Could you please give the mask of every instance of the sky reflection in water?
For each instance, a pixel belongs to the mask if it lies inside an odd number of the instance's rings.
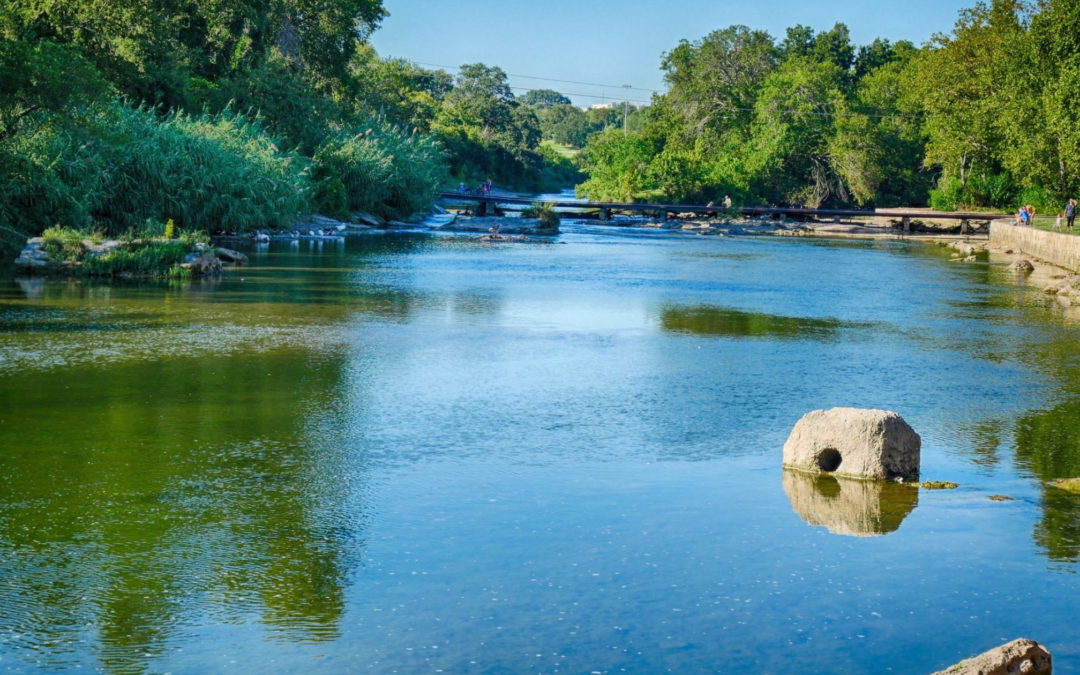
[[[1080,556],[1080,497],[1044,486],[1044,480],[1080,474],[1080,346],[1077,320],[996,266],[948,264],[942,251],[906,243],[704,239],[633,232],[611,237],[574,225],[559,243],[489,247],[466,238],[405,235],[255,250],[252,265],[209,284],[119,284],[0,280],[0,669],[93,667],[112,672],[302,671],[339,672],[862,672],[927,673],[1016,636],[1035,637],[1052,647],[1058,673],[1080,673],[1076,562]],[[897,409],[924,438],[924,477],[959,482],[961,490],[933,493],[783,475],[779,451],[794,422],[807,410],[837,405]]]

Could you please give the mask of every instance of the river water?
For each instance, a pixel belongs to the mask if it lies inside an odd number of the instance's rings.
[[[922,675],[1022,635],[1049,645],[1059,673],[1079,673],[1080,498],[1046,485],[1053,478],[1080,475],[1080,322],[997,264],[950,265],[943,249],[911,243],[697,237],[573,225],[554,243],[490,245],[472,239],[413,233],[268,246],[251,252],[252,264],[207,283],[106,284],[0,278],[0,671],[93,670],[120,673],[292,672],[455,673],[888,673]],[[783,475],[780,447],[802,413],[835,405],[896,409],[923,437],[923,478],[958,482],[954,492],[867,486]]]

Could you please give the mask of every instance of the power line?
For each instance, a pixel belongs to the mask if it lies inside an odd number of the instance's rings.
[[[507,77],[513,77],[543,81],[589,86],[618,89],[624,89],[624,88],[652,93],[659,93],[659,90],[634,87],[627,87],[623,85],[600,84],[534,76],[523,75],[507,73]],[[418,62],[411,62],[417,65],[440,68],[455,70],[460,70],[460,67]]]
[[[925,117],[924,115],[880,114],[868,113],[848,113],[817,111],[805,111],[785,110],[772,112],[787,115],[809,115],[826,117],[885,119],[917,119]],[[622,85],[618,86],[579,82],[543,77],[507,74],[508,76],[554,82],[611,88],[659,93],[657,90],[646,89]],[[649,106],[653,101],[629,98],[615,102],[616,96],[588,94],[559,91],[560,95],[606,100],[612,99],[613,103],[623,102]],[[681,108],[704,106],[709,105],[697,102],[687,102],[669,101],[668,105]],[[729,112],[757,112],[756,108],[746,107],[724,106],[719,110]],[[419,62],[411,62],[415,65],[460,70],[460,67],[448,66]],[[538,90],[534,88],[510,86],[511,90],[527,92]]]

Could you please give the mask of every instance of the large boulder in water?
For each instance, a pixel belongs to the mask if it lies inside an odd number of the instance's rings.
[[[876,480],[913,479],[918,477],[920,470],[921,438],[896,412],[847,408],[835,408],[827,411],[821,410],[808,413],[796,424],[783,449],[783,464],[787,468],[814,474],[827,473],[839,476]]]
[[[966,660],[943,671],[939,671],[932,675],[1052,675],[1052,657],[1049,651],[1037,642],[1027,639],[1019,639],[975,657]]]
[[[826,475],[815,476],[792,471],[783,471],[783,487],[795,512],[808,524],[827,528],[832,534],[860,537],[882,536],[897,530],[903,521],[918,505],[919,490],[916,486],[885,482],[836,478]]]

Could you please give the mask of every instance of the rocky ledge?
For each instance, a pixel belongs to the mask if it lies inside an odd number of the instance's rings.
[[[451,222],[436,228],[441,231],[483,233],[488,233],[494,235],[530,235],[551,236],[559,234],[558,226],[550,227],[537,219],[497,217],[475,217],[459,216]]]

